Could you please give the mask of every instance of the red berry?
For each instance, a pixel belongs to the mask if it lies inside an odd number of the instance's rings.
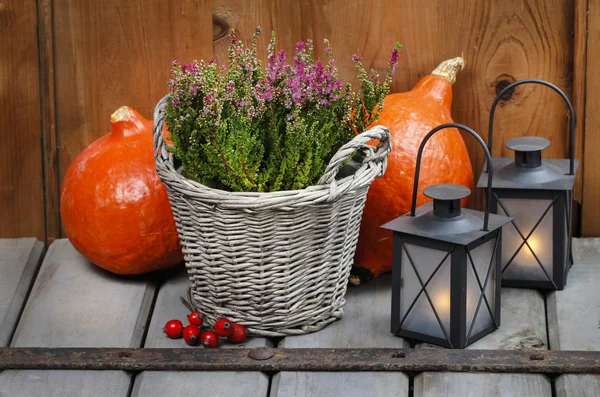
[[[201,339],[201,344],[206,348],[214,348],[218,346],[219,338],[217,334],[213,331],[207,331],[202,334]]]
[[[225,318],[221,318],[216,322],[214,326],[214,330],[218,336],[225,337],[227,337],[232,334],[233,330],[233,325],[230,320],[229,320]]]
[[[240,324],[233,324],[232,329],[232,334],[228,336],[228,341],[236,344],[243,343],[246,339],[247,332],[246,327]]]
[[[183,333],[183,337],[185,341],[188,345],[196,345],[200,339],[200,335],[201,333],[200,328],[195,325],[189,325],[184,328]]]
[[[199,327],[201,327],[203,323],[203,318],[199,311],[194,311],[188,315],[188,320],[191,325],[195,325]]]
[[[170,338],[173,339],[177,339],[182,337],[183,327],[183,323],[179,320],[174,319],[176,320],[171,320],[167,322],[163,329],[164,333]]]

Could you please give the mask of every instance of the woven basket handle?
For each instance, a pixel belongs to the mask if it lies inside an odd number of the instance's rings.
[[[164,112],[167,102],[167,96],[164,96],[158,103],[155,108],[154,113],[153,135],[154,141],[154,153],[156,164],[166,165],[167,167],[174,168],[173,155],[167,148],[168,144],[164,141],[164,132],[163,128],[164,122]]]
[[[358,135],[339,149],[329,162],[323,175],[317,184],[329,184],[335,181],[336,176],[340,169],[340,165],[353,156],[357,149],[362,149],[365,153],[365,157],[363,161],[363,165],[373,161],[382,163],[382,169],[379,176],[384,174],[387,164],[387,157],[392,149],[389,130],[385,127],[381,126],[376,126]],[[380,141],[376,147],[366,144],[374,139]]]

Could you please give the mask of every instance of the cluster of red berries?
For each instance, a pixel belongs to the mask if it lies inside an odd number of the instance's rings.
[[[167,336],[172,339],[177,339],[183,337],[184,341],[189,345],[197,345],[199,341],[201,345],[207,348],[214,348],[218,346],[219,342],[219,337],[227,338],[230,343],[238,344],[244,342],[246,338],[247,332],[246,328],[240,324],[235,324],[225,318],[219,319],[215,324],[213,330],[201,330],[204,321],[202,315],[197,311],[193,311],[188,316],[189,325],[184,327],[182,322],[176,319],[168,321],[164,327],[164,331]]]

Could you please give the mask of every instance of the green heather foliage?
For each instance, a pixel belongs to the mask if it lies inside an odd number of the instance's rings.
[[[329,161],[339,148],[377,119],[398,61],[400,44],[391,53],[388,73],[382,82],[375,71],[366,72],[358,56],[353,56],[361,83],[360,91],[354,92],[349,84],[343,87],[338,75],[329,41],[324,40],[327,63],[313,59],[313,46],[311,40],[297,43],[292,64],[287,64],[285,50],[275,52],[275,37],[273,33],[268,49],[268,64],[264,69],[256,54],[256,42],[261,30],[257,28],[250,48],[245,48],[233,31],[228,66],[219,66],[213,61],[180,65],[174,60],[165,117],[174,144],[173,153],[183,164],[186,176],[207,186],[224,190],[265,192],[305,188],[318,182]]]

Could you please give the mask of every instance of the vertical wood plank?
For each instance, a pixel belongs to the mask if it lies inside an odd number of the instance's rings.
[[[150,120],[157,101],[166,94],[172,60],[177,59],[182,62],[190,62],[194,59],[210,58],[212,53],[212,29],[210,1],[204,0],[125,2],[114,0],[98,2],[81,2],[73,0],[53,0],[54,28],[56,103],[56,124],[59,142],[59,175],[61,182],[69,165],[84,147],[109,131],[111,113],[122,105],[130,105]]]
[[[44,246],[41,242],[34,238],[23,238],[19,239],[0,239],[0,347],[4,346],[8,346],[22,308],[25,303],[26,296],[44,253]]]
[[[35,237],[41,241],[45,241],[44,220],[44,203],[42,179],[42,158],[40,140],[40,102],[38,48],[36,0],[9,0],[0,4],[0,54],[0,104],[0,133],[3,141],[0,147],[0,221],[0,237]]]
[[[139,347],[155,288],[145,277],[117,277],[91,264],[71,246],[68,240],[56,240],[50,247],[41,267],[11,343],[12,347]],[[130,375],[121,371],[65,371],[23,370],[19,371],[5,371],[0,373],[0,390],[8,396],[24,395],[29,396],[53,396],[78,395],[77,391],[84,390],[83,395],[105,395],[126,397],[131,383]]]
[[[60,198],[58,176],[57,138],[55,124],[55,97],[54,74],[53,24],[52,11],[52,0],[38,0],[38,29],[39,51],[40,95],[41,135],[43,162],[43,176],[46,244],[50,245],[54,240],[60,237],[60,221],[59,202]]]
[[[597,204],[600,200],[600,157],[597,150],[600,145],[600,115],[597,110],[600,105],[600,80],[595,73],[600,67],[600,48],[597,44],[600,40],[600,0],[588,0],[588,40],[590,44],[587,48],[586,69],[589,73],[589,78],[586,78],[585,119],[585,149],[583,157],[583,182],[582,231],[583,237],[600,236],[600,209]]]
[[[278,37],[278,47],[292,52],[296,41],[312,38],[317,52],[322,55],[322,39],[327,36],[331,41],[342,79],[358,84],[351,58],[353,53],[361,53],[364,65],[382,72],[386,69],[390,50],[397,40],[403,44],[402,54],[391,91],[408,91],[423,77],[431,72],[442,60],[461,55],[466,59],[466,68],[459,75],[454,88],[453,114],[455,121],[469,125],[486,137],[489,109],[498,89],[507,82],[534,77],[551,81],[572,97],[574,2],[563,0],[534,0],[526,2],[515,0],[499,2],[465,1],[425,2],[416,0],[348,2],[343,0],[294,2],[279,0],[271,2],[266,0],[213,0],[213,13],[238,31],[243,40],[249,40],[255,26],[260,25],[266,33],[274,29]],[[551,140],[552,146],[544,152],[546,157],[563,157],[568,153],[567,110],[561,98],[552,91],[533,86],[518,88],[498,110],[496,120],[494,156],[513,156],[503,145],[507,140],[525,134],[543,136]],[[466,139],[476,176],[480,173],[484,160],[482,151],[472,139]],[[215,42],[215,57],[222,62],[226,60],[227,39],[223,38]],[[258,47],[264,57],[269,35],[264,33]],[[582,157],[581,128],[577,136],[577,158]],[[482,199],[478,190],[476,202],[481,205]],[[578,54],[581,55],[581,44],[578,40]]]
[[[572,100],[576,116],[576,153],[580,155],[578,158],[583,159],[584,144],[585,122],[586,79],[587,73],[586,67],[587,57],[588,0],[575,0],[574,5],[573,59],[573,95]],[[574,200],[581,202],[583,195],[583,189],[582,185],[584,170],[584,164],[581,164],[581,168],[576,177],[576,181],[574,193]]]

